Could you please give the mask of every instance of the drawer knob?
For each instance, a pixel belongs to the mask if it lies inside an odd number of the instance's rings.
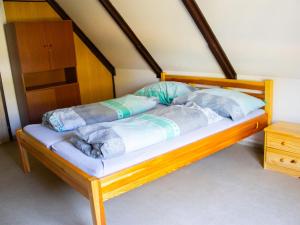
[[[281,157],[280,162],[284,162],[284,158],[282,158]]]
[[[293,159],[293,160],[290,161],[290,163],[295,164],[297,163],[297,161]]]
[[[285,144],[284,140],[283,142],[282,140],[281,145],[284,146]]]

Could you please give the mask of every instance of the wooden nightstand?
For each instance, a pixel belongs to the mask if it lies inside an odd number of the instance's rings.
[[[264,166],[265,169],[269,169],[287,174],[293,176],[300,178],[300,124],[291,123],[283,122],[279,122],[271,125],[265,128],[265,143]]]

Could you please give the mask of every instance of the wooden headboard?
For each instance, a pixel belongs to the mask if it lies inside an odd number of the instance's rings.
[[[161,81],[174,81],[186,83],[190,84],[194,86],[201,86],[206,88],[219,87],[226,88],[237,89],[242,92],[256,97],[264,100],[266,104],[264,108],[268,116],[268,124],[270,124],[272,120],[273,95],[273,80],[256,81],[242,80],[236,80],[221,78],[204,77],[198,76],[174,75],[163,73],[162,72],[161,77]]]

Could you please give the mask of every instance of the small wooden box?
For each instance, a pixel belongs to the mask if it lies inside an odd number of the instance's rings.
[[[269,169],[287,174],[293,176],[300,178],[300,124],[291,123],[283,122],[279,122],[268,126],[265,130],[265,143],[264,166],[265,169]]]

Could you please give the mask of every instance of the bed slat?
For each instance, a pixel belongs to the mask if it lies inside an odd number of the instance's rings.
[[[216,86],[223,87],[229,87],[245,89],[256,90],[264,91],[265,87],[264,82],[257,81],[237,80],[225,79],[221,78],[201,77],[184,76],[170,75],[166,75],[165,78],[166,81],[174,81],[188,83],[200,84]]]

